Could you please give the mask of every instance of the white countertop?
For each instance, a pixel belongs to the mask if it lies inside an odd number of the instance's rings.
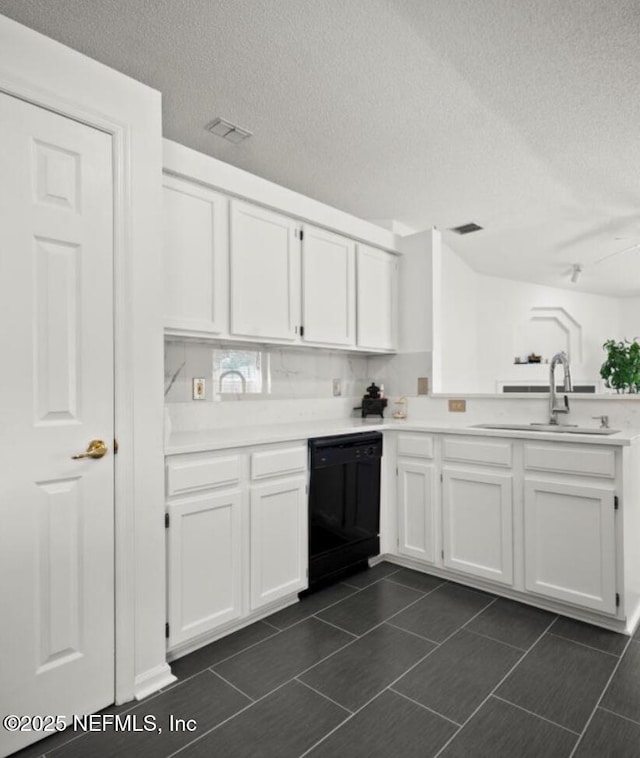
[[[640,429],[627,429],[611,435],[598,435],[520,430],[499,430],[447,424],[443,422],[426,422],[406,420],[337,418],[327,420],[250,426],[230,427],[214,429],[176,432],[172,433],[165,451],[166,455],[211,451],[229,448],[307,439],[317,437],[368,431],[409,431],[443,433],[474,436],[532,439],[556,442],[616,446],[625,446],[640,442]]]

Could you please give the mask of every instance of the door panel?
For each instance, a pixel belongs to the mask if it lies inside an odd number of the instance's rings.
[[[230,306],[230,333],[239,336],[291,341],[297,340],[300,312],[300,243],[296,236],[298,225],[293,219],[240,201],[231,201],[230,260],[231,301]]]
[[[556,599],[572,603],[601,612],[612,614],[616,613],[615,548],[615,517],[613,489],[533,479],[526,479],[525,484],[525,585],[527,590]]]
[[[375,349],[392,350],[396,348],[397,292],[397,264],[395,255],[358,243],[357,250],[357,344],[361,347]]]
[[[513,478],[510,474],[487,473],[478,471],[444,467],[443,472],[443,517],[444,563],[445,567],[508,585],[513,583],[513,552],[512,505]]]
[[[302,251],[302,285],[304,341],[324,344],[347,345],[355,345],[355,243],[345,237],[305,224]]]
[[[250,540],[251,610],[255,610],[272,602],[306,588],[307,548],[307,513],[305,491],[306,481],[305,477],[295,477],[252,486],[250,490]]]
[[[0,519],[0,605],[5,623],[0,625],[1,670],[0,709],[3,713],[66,714],[95,711],[114,701],[114,553],[113,375],[113,192],[111,136],[9,96],[0,95],[0,299],[3,315],[0,331],[0,349],[3,357],[2,392],[0,399]],[[33,733],[0,734],[0,755],[33,741]],[[105,458],[72,460],[95,438],[103,439],[110,449]]]
[[[227,331],[228,295],[228,201],[225,196],[191,182],[171,176],[165,176],[163,182],[164,314],[164,328],[192,333],[219,334]]]
[[[398,552],[425,562],[433,563],[435,559],[435,518],[436,496],[436,476],[434,464],[417,461],[398,460],[398,488],[397,492],[398,504]]]
[[[241,559],[242,549],[240,528],[241,490],[234,489],[225,492],[204,495],[168,505],[171,521],[168,533],[168,587],[170,632],[169,645],[170,649],[241,616]]]

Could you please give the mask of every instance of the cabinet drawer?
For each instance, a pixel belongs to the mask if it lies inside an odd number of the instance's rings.
[[[251,480],[257,480],[269,477],[305,471],[307,467],[307,445],[298,445],[293,447],[256,451],[251,454]]]
[[[443,443],[443,458],[447,461],[457,461],[505,467],[512,467],[512,448],[511,443],[499,440],[493,440],[459,437],[445,437]]]
[[[208,488],[234,485],[240,481],[241,471],[241,461],[239,455],[227,455],[225,456],[210,456],[202,457],[191,456],[183,458],[169,460],[167,467],[167,496],[174,496]]]
[[[397,452],[398,456],[405,456],[425,458],[433,459],[433,450],[434,446],[433,437],[429,435],[417,434],[399,434],[397,442]]]
[[[527,470],[551,471],[582,476],[591,476],[611,478],[615,478],[615,451],[611,449],[595,448],[583,445],[564,445],[524,444],[524,465]]]

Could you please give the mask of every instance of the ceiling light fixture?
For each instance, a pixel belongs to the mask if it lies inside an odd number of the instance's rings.
[[[463,235],[482,230],[483,228],[474,222],[470,222],[465,224],[455,227],[449,229],[449,230],[458,234]]]
[[[578,263],[574,263],[572,267],[571,280],[572,283],[576,283],[578,280],[583,268],[582,264]]]
[[[206,127],[212,134],[219,136],[234,144],[238,144],[253,135],[251,131],[240,127],[222,118],[217,118]]]

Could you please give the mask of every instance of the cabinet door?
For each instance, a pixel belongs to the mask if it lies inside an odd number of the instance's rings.
[[[294,477],[252,486],[250,498],[250,516],[251,610],[256,609],[306,588],[307,584],[307,520],[306,477]]]
[[[355,344],[355,243],[345,237],[305,224],[302,248],[302,293],[304,337],[305,342],[347,346]]]
[[[463,469],[444,468],[443,473],[443,517],[444,565],[449,568],[504,584],[513,584],[512,475]]]
[[[205,334],[221,334],[227,330],[228,274],[228,201],[223,195],[175,177],[165,176],[163,190],[164,313],[164,325],[167,330],[180,333]]]
[[[357,247],[357,345],[364,348],[384,350],[392,350],[396,348],[397,273],[397,261],[395,255],[359,243]]]
[[[435,465],[415,460],[399,460],[397,465],[398,473],[398,486],[397,490],[398,502],[398,553],[432,564],[435,559],[435,524],[436,480]]]
[[[230,274],[231,287],[230,294],[231,333],[239,336],[282,341],[297,341],[300,322],[300,256],[299,225],[292,219],[240,201],[231,201]]]
[[[613,615],[616,611],[615,592],[615,524],[614,493],[612,489],[533,479],[526,479],[525,484],[525,586],[529,591]]]
[[[235,489],[187,499],[167,506],[171,524],[167,532],[168,564],[168,614],[170,627],[169,648],[173,647],[241,616],[241,555],[242,549],[240,528],[241,490]]]

